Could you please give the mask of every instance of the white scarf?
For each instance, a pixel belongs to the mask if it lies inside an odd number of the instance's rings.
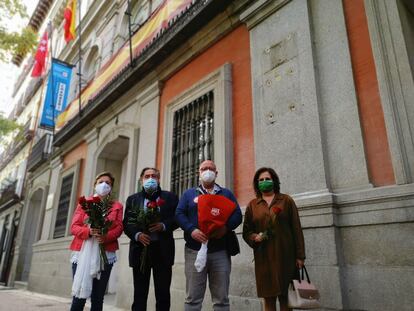
[[[72,288],[72,295],[78,298],[86,299],[90,297],[92,290],[93,278],[100,279],[100,257],[99,244],[96,238],[92,237],[84,241],[78,257],[76,273],[75,272]]]
[[[204,268],[206,266],[207,256],[207,248],[208,240],[206,243],[202,243],[201,246],[200,250],[198,251],[196,259],[194,265],[197,271],[197,272],[201,272]]]

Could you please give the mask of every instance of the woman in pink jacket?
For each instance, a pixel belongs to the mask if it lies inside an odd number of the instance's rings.
[[[79,203],[74,214],[71,226],[71,233],[75,236],[70,246],[72,252],[71,259],[74,282],[72,289],[73,298],[71,307],[71,311],[83,310],[87,298],[91,296],[91,311],[102,310],[104,296],[111,271],[113,265],[117,259],[115,251],[120,248],[117,240],[123,231],[123,226],[122,222],[123,214],[123,208],[122,204],[116,201],[112,201],[107,219],[112,222],[108,231],[105,235],[101,235],[101,230],[92,228],[84,221],[89,217]],[[109,172],[102,172],[95,178],[95,192],[94,196],[103,199],[110,195],[114,182],[114,176]],[[108,262],[103,266],[94,274],[89,272],[93,270],[93,263],[91,263],[96,256],[90,256],[85,243],[96,243],[97,242],[104,245]]]

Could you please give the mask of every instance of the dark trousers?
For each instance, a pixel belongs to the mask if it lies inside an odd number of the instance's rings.
[[[147,300],[149,289],[151,270],[152,269],[153,274],[156,303],[156,311],[168,311],[170,308],[170,288],[172,273],[172,265],[166,265],[163,261],[159,242],[152,242],[149,246],[148,252],[149,266],[145,272],[141,274],[139,266],[140,265],[133,267],[134,295],[134,301],[131,310],[134,311],[147,311]]]
[[[104,271],[101,271],[100,279],[99,280],[95,278],[93,280],[91,298],[91,311],[103,311],[103,305],[104,297],[113,264],[109,264],[104,266]],[[70,311],[82,311],[84,308],[87,299],[84,299],[73,297],[72,303]],[[72,268],[73,276],[74,277],[77,268],[77,264],[72,264]]]

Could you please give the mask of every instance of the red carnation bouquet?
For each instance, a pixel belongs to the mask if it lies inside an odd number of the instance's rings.
[[[146,210],[142,207],[138,205],[132,206],[130,214],[128,220],[128,224],[136,225],[140,228],[143,228],[143,233],[149,234],[149,226],[156,223],[160,222],[161,216],[160,211],[160,207],[165,204],[165,200],[159,198],[154,201],[148,201],[146,205]],[[148,258],[148,247],[144,245],[140,258],[140,271],[144,274],[147,268]]]
[[[95,229],[99,229],[102,235],[106,235],[108,232],[112,224],[112,221],[108,220],[107,217],[110,211],[112,204],[112,200],[109,195],[102,199],[98,196],[94,196],[90,198],[80,197],[78,202],[82,208],[89,217],[85,220],[85,223],[89,224],[91,228]],[[105,250],[104,245],[100,242],[100,255],[101,259],[104,264],[108,264],[108,261]]]

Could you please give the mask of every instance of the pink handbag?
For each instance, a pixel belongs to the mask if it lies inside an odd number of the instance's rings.
[[[308,273],[304,265],[299,274],[299,280],[293,280],[289,286],[288,291],[288,307],[295,309],[314,309],[322,307],[319,300],[320,298],[319,292],[311,281],[310,281]],[[306,275],[306,281],[304,278],[304,271]]]

